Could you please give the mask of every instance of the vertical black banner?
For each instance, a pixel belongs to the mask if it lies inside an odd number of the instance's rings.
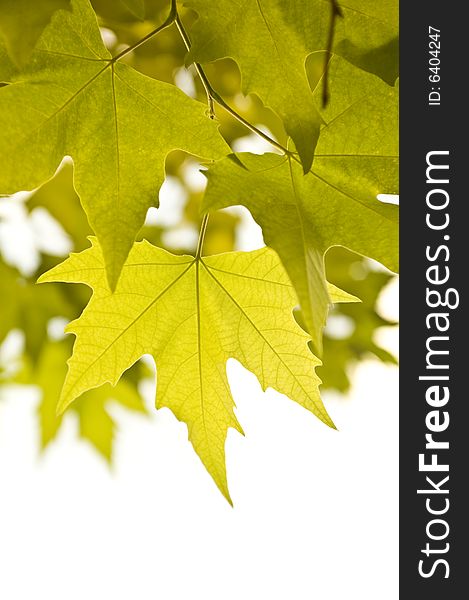
[[[469,575],[467,559],[469,456],[469,434],[467,381],[469,373],[467,306],[468,255],[469,229],[467,223],[469,197],[463,181],[469,173],[469,150],[466,90],[469,69],[466,58],[467,25],[458,3],[429,0],[425,2],[401,2],[401,30],[401,138],[401,269],[400,464],[400,598],[448,599],[461,598]]]

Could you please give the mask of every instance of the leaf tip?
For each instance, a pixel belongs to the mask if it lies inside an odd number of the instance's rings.
[[[222,487],[218,486],[223,495],[225,499],[233,510],[234,507],[234,504],[228,489],[227,485],[225,485]]]
[[[64,388],[58,401],[56,408],[56,417],[61,417],[72,403],[76,397],[68,393],[64,392],[65,388]]]
[[[61,417],[69,406],[70,402],[63,400],[61,396],[58,402],[56,407],[56,411],[55,413],[56,417]]]
[[[335,424],[325,408],[323,406],[324,412],[325,413],[320,416],[320,420],[331,429],[337,431],[338,431],[338,427]]]
[[[41,284],[46,283],[49,281],[47,277],[48,272],[45,272],[38,277],[36,281],[36,284]]]

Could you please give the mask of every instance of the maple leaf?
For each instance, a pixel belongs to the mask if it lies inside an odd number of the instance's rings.
[[[28,65],[22,72],[12,76],[10,84],[0,88],[0,152],[3,160],[0,174],[0,192],[9,194],[21,189],[33,189],[53,175],[63,157],[70,154],[75,164],[74,183],[92,227],[99,239],[105,256],[107,273],[111,287],[115,286],[122,266],[138,231],[143,224],[148,207],[158,204],[157,193],[164,179],[164,164],[167,154],[174,149],[180,149],[207,159],[219,158],[227,153],[228,147],[219,134],[217,124],[207,117],[205,105],[188,97],[174,86],[145,76],[111,58],[101,39],[95,15],[87,0],[72,0],[72,12],[57,10],[51,23],[45,30]]]
[[[265,242],[277,251],[297,291],[306,325],[317,352],[321,353],[321,339],[329,304],[324,267],[324,254],[331,246],[341,245],[377,260],[393,271],[398,271],[398,208],[376,200],[379,193],[396,194],[398,189],[397,90],[386,85],[379,79],[352,66],[342,59],[334,58],[330,64],[331,102],[323,114],[326,122],[319,139],[312,169],[304,176],[301,166],[291,158],[272,154],[258,155],[240,153],[219,161],[207,172],[208,186],[203,202],[205,211],[242,204],[250,210],[255,220],[262,226]]]
[[[95,240],[91,249],[74,255],[39,278],[39,282],[65,281],[87,283],[93,290],[92,298],[80,318],[66,328],[77,336],[58,410],[63,410],[82,393],[106,382],[115,385],[122,373],[145,353],[152,354],[157,366],[158,378],[156,406],[170,408],[178,419],[187,423],[190,441],[224,496],[229,499],[225,468],[225,439],[229,427],[242,431],[233,411],[234,404],[226,375],[226,360],[234,357],[258,377],[263,389],[269,386],[286,395],[312,412],[329,426],[334,426],[320,398],[318,387],[320,381],[313,371],[321,362],[308,349],[309,337],[295,321],[292,311],[297,302],[294,290],[275,252],[267,247],[250,253],[237,252],[202,258],[173,255],[144,241],[134,244],[114,293],[110,292],[106,281],[102,253]],[[338,302],[353,299],[332,285],[329,292]]]
[[[267,106],[276,112],[283,121],[287,132],[293,139],[307,171],[311,165],[321,119],[313,100],[305,69],[305,57],[314,49],[310,44],[310,29],[314,26],[316,18],[314,11],[306,10],[303,1],[275,2],[220,0],[208,6],[206,0],[187,0],[184,4],[198,12],[199,18],[190,32],[193,45],[188,59],[203,63],[230,56],[238,63],[242,77],[243,93],[256,93]]]
[[[324,0],[252,0],[241,2],[234,0],[219,0],[209,5],[205,0],[187,0],[183,3],[197,12],[199,17],[191,31],[192,46],[188,59],[204,63],[231,56],[238,64],[241,72],[243,93],[256,93],[263,102],[280,116],[300,155],[305,172],[311,167],[321,119],[319,111],[314,104],[305,69],[305,62],[308,55],[327,49],[330,30],[332,3]],[[397,69],[393,41],[398,36],[398,4],[393,0],[371,3],[367,0],[352,0],[340,8],[344,16],[336,21],[333,50],[362,68],[378,73],[390,83],[394,83]],[[377,60],[377,48],[381,53]]]
[[[68,9],[70,5],[70,0],[26,0],[0,0],[0,34],[3,38],[10,56],[18,66],[24,65],[29,59],[38,39],[56,11],[60,9]]]
[[[138,392],[135,384],[127,374],[118,383],[116,387],[106,384],[86,392],[73,405],[73,412],[78,416],[79,433],[82,438],[90,442],[93,446],[107,461],[111,462],[116,425],[113,419],[107,411],[107,406],[111,400],[115,401],[126,408],[142,414],[146,412],[143,402]],[[41,449],[45,450],[56,437],[62,425],[62,415],[57,415],[56,407],[67,371],[66,360],[70,353],[70,345],[67,340],[56,342],[49,341],[45,344],[37,365],[28,381],[40,387],[42,392],[41,399],[38,408],[38,412],[41,436]],[[130,373],[142,364],[137,363]]]

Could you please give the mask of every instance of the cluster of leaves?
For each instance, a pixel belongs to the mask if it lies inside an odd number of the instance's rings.
[[[168,406],[188,426],[191,443],[227,499],[224,445],[229,426],[240,431],[226,375],[226,360],[232,356],[257,375],[263,387],[274,387],[333,426],[320,397],[315,369],[323,356],[322,377],[329,388],[348,389],[347,366],[370,351],[383,360],[394,360],[372,341],[375,328],[388,323],[376,314],[376,299],[391,275],[371,270],[365,279],[350,276],[358,265],[366,272],[368,256],[397,272],[397,207],[379,202],[377,194],[397,194],[397,9],[394,0],[376,5],[365,0],[351,0],[340,9],[335,1],[274,0],[251,2],[188,0],[180,5],[168,0],[122,0],[116,3],[82,0],[43,0],[34,5],[0,0],[0,114],[1,194],[39,188],[28,197],[28,208],[45,207],[71,237],[76,253],[56,266],[53,258],[42,255],[40,282],[82,282],[92,289],[92,297],[80,286],[53,285],[36,286],[0,263],[3,299],[0,342],[12,327],[25,331],[25,365],[18,379],[36,383],[44,390],[40,410],[44,446],[53,438],[61,422],[54,412],[58,395],[60,415],[70,404],[80,418],[80,430],[107,458],[111,456],[113,424],[105,405],[111,397],[129,408],[144,411],[136,386],[146,371],[139,360],[144,353],[152,355],[158,368],[157,407]],[[158,206],[158,193],[166,175],[175,178],[186,190],[185,223],[201,226],[198,243],[165,250],[165,227],[144,223],[149,208]],[[238,220],[220,209],[237,205],[246,206],[262,229],[267,248],[252,252],[232,252]],[[357,323],[348,339],[322,338],[330,305]],[[66,329],[77,336],[67,374],[65,360],[70,350],[68,339],[51,340],[46,331],[50,319],[58,315],[70,319],[82,315]],[[190,155],[204,161],[208,183],[205,194],[191,188],[184,177]],[[273,151],[262,155],[231,151],[247,129],[270,144]],[[191,98],[175,86],[175,77],[186,67],[196,98]],[[98,24],[114,33],[106,48]],[[69,162],[56,170],[67,154],[73,159],[73,176]],[[326,282],[325,253],[334,246],[347,247],[329,252]]]

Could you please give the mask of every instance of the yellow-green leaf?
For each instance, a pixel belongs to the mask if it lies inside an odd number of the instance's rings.
[[[121,269],[138,231],[143,224],[148,207],[158,204],[158,192],[164,177],[164,160],[171,150],[180,149],[208,159],[220,158],[229,149],[219,134],[216,123],[207,117],[205,105],[188,97],[174,86],[147,77],[112,59],[102,42],[95,16],[87,0],[72,0],[72,12],[58,11],[50,25],[46,28],[26,69],[12,78],[12,83],[0,89],[0,152],[2,159],[0,174],[0,193],[12,193],[22,189],[35,188],[53,175],[63,156],[70,155],[75,163],[74,183],[93,229],[99,238],[105,257],[107,273],[111,287],[115,286]]]
[[[61,411],[82,393],[106,382],[116,384],[121,374],[145,353],[153,355],[157,366],[157,407],[168,406],[179,419],[187,423],[191,442],[221,491],[229,499],[225,468],[225,440],[229,427],[242,431],[233,411],[233,403],[226,374],[226,360],[234,357],[258,377],[263,388],[272,387],[308,409],[327,424],[333,426],[318,393],[319,380],[313,369],[321,363],[308,349],[309,336],[297,325],[292,313],[297,301],[295,292],[275,252],[267,247],[250,253],[237,252],[197,259],[190,256],[177,256],[144,242],[134,244],[114,293],[110,292],[105,278],[103,257],[99,246],[93,241],[93,247],[71,257],[41,277],[40,281],[84,282],[93,289],[92,299],[79,319],[71,323],[67,330],[77,336],[60,402]],[[330,294],[345,298],[334,287]]]

